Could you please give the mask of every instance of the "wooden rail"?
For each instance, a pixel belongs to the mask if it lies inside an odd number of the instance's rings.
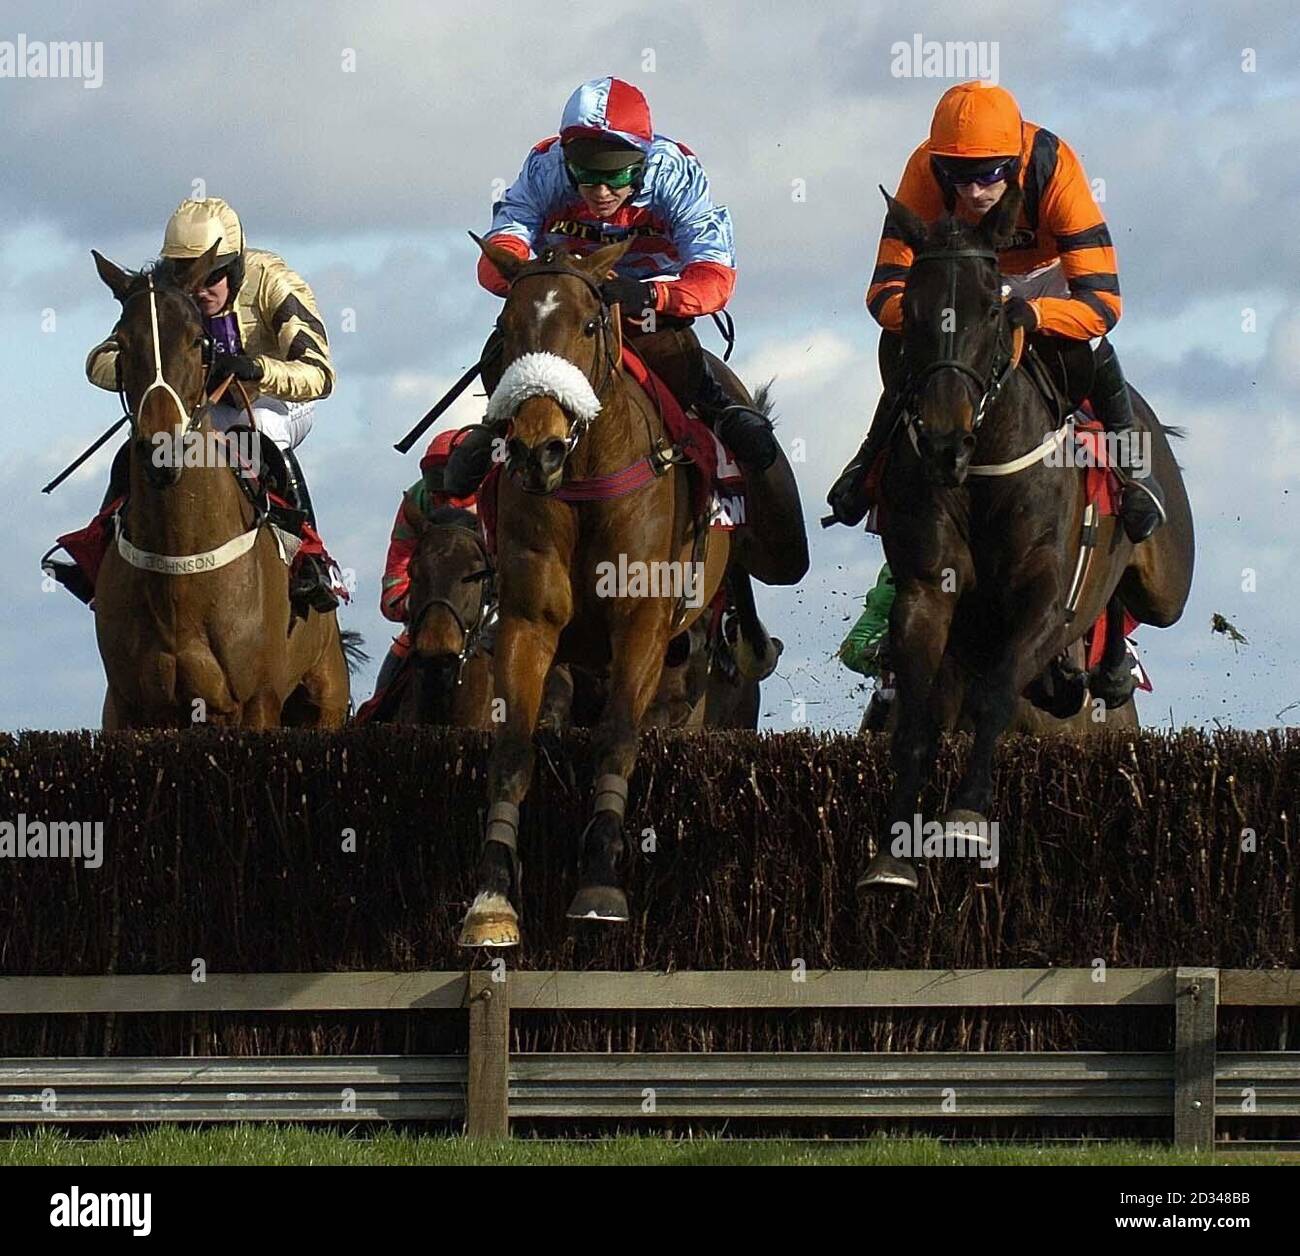
[[[1300,1117],[1300,1052],[1217,1053],[1218,1006],[1300,1007],[1300,972],[1180,969],[617,973],[613,972],[234,974],[85,977],[0,977],[0,1016],[98,1013],[467,1011],[469,1026],[468,1056],[0,1060],[0,1121],[464,1119],[471,1136],[507,1136],[511,1118],[771,1117],[1169,1117],[1175,1143],[1194,1148],[1214,1144],[1216,1112],[1228,1104],[1245,1116]],[[510,1053],[510,1013],[864,1008],[1097,1007],[1169,1007],[1176,1031],[1173,1053]]]

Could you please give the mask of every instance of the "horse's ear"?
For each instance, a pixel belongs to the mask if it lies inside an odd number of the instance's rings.
[[[887,204],[886,226],[892,226],[903,241],[914,251],[919,251],[928,239],[928,228],[926,223],[913,211],[893,197],[881,185],[880,190]]]
[[[428,519],[418,503],[417,494],[408,491],[404,496],[403,513],[406,521],[418,536],[422,534],[428,528]]]
[[[577,265],[598,282],[603,281],[619,260],[626,254],[632,243],[632,237],[600,249],[587,256],[577,260]]]
[[[221,244],[219,240],[212,244],[204,254],[187,262],[182,262],[173,266],[173,273],[176,284],[183,290],[192,294],[198,291],[212,272]]]
[[[134,277],[132,273],[124,270],[92,248],[92,253],[99,276],[112,292],[115,298],[121,302],[124,298]]]
[[[469,231],[470,236],[496,268],[508,284],[513,282],[526,262],[511,251],[485,240],[474,233]]]
[[[1011,181],[995,205],[986,212],[981,219],[978,228],[981,238],[993,249],[1005,248],[1013,238],[1023,201],[1023,193],[1018,183]]]

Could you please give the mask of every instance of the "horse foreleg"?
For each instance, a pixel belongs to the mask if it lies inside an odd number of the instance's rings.
[[[659,686],[671,611],[655,600],[614,626],[611,636],[611,659],[609,693],[601,719],[594,732],[595,792],[592,817],[581,837],[579,887],[566,914],[573,919],[627,922],[629,909],[622,885],[627,851],[622,831],[630,775],[636,760],[641,722]]]
[[[889,812],[891,836],[902,831],[912,832],[921,789],[929,777],[937,753],[940,728],[936,683],[944,656],[958,595],[944,590],[938,582],[900,581],[900,586],[891,615],[890,639],[896,679],[898,721],[890,744],[895,780]],[[918,875],[906,849],[886,846],[882,840],[858,885],[859,889],[900,887],[914,889],[918,886]]]
[[[999,637],[983,674],[972,680],[970,696],[974,727],[974,743],[951,808],[944,817],[945,824],[962,825],[964,832],[975,838],[974,849],[996,855],[996,845],[988,840],[986,814],[993,797],[993,757],[998,742],[1010,723],[1025,685],[1045,668],[1060,647],[1060,607],[1063,597],[1055,554],[1045,549],[1029,559],[1021,576],[1006,596],[1006,604],[1016,608],[1014,627]]]
[[[532,738],[546,678],[556,649],[560,628],[548,620],[536,621],[509,614],[499,621],[494,654],[494,689],[504,706],[504,716],[489,759],[489,809],[478,873],[476,893],[461,929],[460,946],[516,946],[520,939],[518,921],[520,870],[517,848],[520,805],[531,781],[534,757]]]

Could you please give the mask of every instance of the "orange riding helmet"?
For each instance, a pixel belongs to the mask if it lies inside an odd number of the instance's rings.
[[[928,147],[931,156],[978,159],[1016,156],[1020,154],[1022,121],[1019,106],[1011,93],[1002,87],[982,81],[970,81],[953,86],[941,97],[933,116]]]

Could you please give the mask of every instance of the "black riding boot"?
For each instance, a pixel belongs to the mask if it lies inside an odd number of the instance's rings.
[[[313,555],[307,555],[298,560],[290,586],[290,600],[304,617],[308,607],[324,614],[337,609],[339,601],[333,590],[333,582],[322,559]],[[301,511],[313,528],[317,527],[314,509],[301,466],[292,450],[285,448],[282,452],[286,470],[285,495],[296,510]]]
[[[864,483],[866,476],[886,445],[893,429],[892,416],[896,395],[887,389],[881,395],[864,442],[829,490],[827,500],[836,521],[854,527],[863,520],[873,503],[867,496]]]
[[[714,375],[709,360],[704,358],[700,385],[693,402],[697,415],[712,427],[716,435],[744,468],[761,472],[767,470],[775,461],[779,452],[770,418],[754,408],[737,403]]]
[[[1135,544],[1144,540],[1166,521],[1163,494],[1148,460],[1137,459],[1134,437],[1143,435],[1136,429],[1130,394],[1115,349],[1104,336],[1094,352],[1095,370],[1092,395],[1093,407],[1107,434],[1123,438],[1122,447],[1125,453],[1132,451],[1133,457],[1120,459],[1119,473],[1124,484],[1120,515],[1127,536]]]
[[[465,434],[454,448],[443,469],[443,485],[446,492],[457,498],[467,497],[477,492],[492,466],[494,442],[499,435],[499,426],[485,422],[463,429]]]

